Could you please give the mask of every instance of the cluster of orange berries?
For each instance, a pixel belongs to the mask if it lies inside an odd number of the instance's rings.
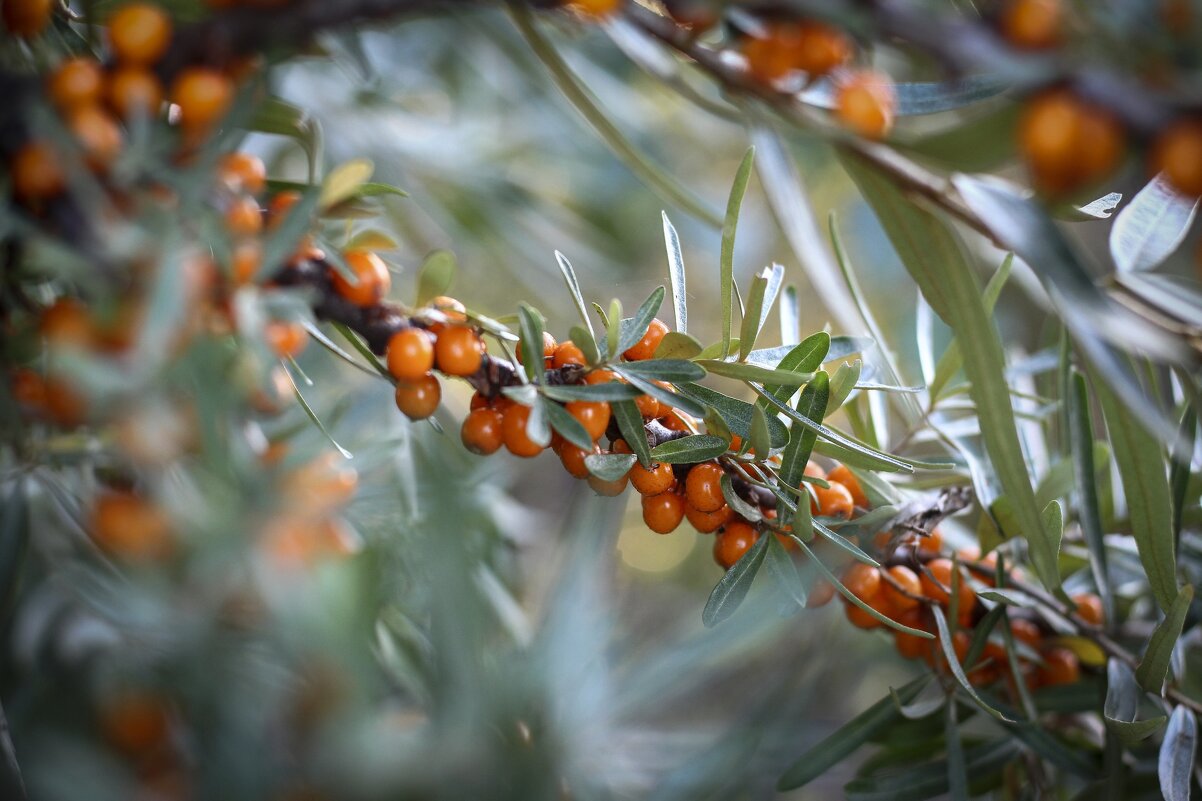
[[[201,143],[229,111],[236,87],[234,74],[210,66],[192,65],[177,73],[167,91],[155,69],[172,44],[173,20],[160,6],[145,2],[133,2],[120,6],[107,20],[107,38],[112,62],[103,65],[91,56],[75,56],[62,61],[47,77],[46,91],[73,139],[83,164],[102,176],[122,152],[126,136],[121,123],[140,118],[156,120],[169,108],[168,119],[179,127],[185,151]],[[51,141],[34,139],[23,144],[10,158],[14,193],[18,199],[34,208],[65,191],[69,175],[63,155]],[[3,4],[7,14],[20,15],[21,0]]]
[[[892,631],[896,649],[903,658],[924,660],[932,668],[944,670],[948,667],[931,607],[939,606],[949,613],[954,601],[956,616],[952,637],[953,651],[973,686],[986,686],[1003,679],[1013,688],[1015,679],[1000,632],[991,633],[976,664],[966,665],[974,630],[984,613],[969,577],[993,587],[996,559],[977,560],[975,552],[961,551],[962,562],[942,555],[942,539],[937,530],[925,536],[906,534],[892,551],[888,566],[877,567],[856,561],[842,576],[841,581],[859,600],[879,614],[908,627],[934,634],[936,639],[926,639],[901,631]],[[1075,652],[1057,643],[1051,631],[1039,619],[1011,614],[1008,625],[1015,645],[1019,675],[1027,689],[1075,683],[1080,675],[1080,661]],[[1082,620],[1096,627],[1102,624],[1102,604],[1098,595],[1082,594],[1072,597]],[[845,614],[853,625],[866,629],[883,628],[882,621],[846,599]],[[875,544],[886,547],[893,545],[891,532],[878,533]],[[833,594],[827,589],[823,601]]]

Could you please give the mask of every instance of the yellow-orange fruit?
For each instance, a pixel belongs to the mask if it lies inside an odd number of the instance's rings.
[[[734,511],[725,504],[713,511],[701,511],[686,502],[685,509],[685,517],[699,533],[712,533],[728,523],[734,518]]]
[[[726,525],[716,538],[713,547],[713,556],[718,565],[727,570],[734,566],[759,538],[760,534],[754,527],[742,520],[737,520]]]
[[[623,352],[623,357],[628,361],[644,360],[652,358],[661,341],[668,331],[668,326],[656,317],[650,323],[647,330],[638,343]]]
[[[999,20],[1001,33],[1012,45],[1025,49],[1047,49],[1060,43],[1063,24],[1063,11],[1061,0],[1009,0],[1003,6]]]
[[[46,28],[50,21],[53,9],[53,0],[5,0],[0,5],[0,15],[8,32],[15,36],[30,38],[40,33]]]
[[[590,438],[595,441],[603,435],[608,427],[611,415],[610,405],[606,402],[580,401],[570,401],[565,406],[566,411],[581,424]]]
[[[231,152],[222,157],[218,167],[219,178],[233,191],[243,191],[256,196],[263,191],[266,185],[266,167],[259,157],[243,152]],[[289,206],[296,201],[291,199]]]
[[[264,336],[270,348],[281,358],[288,358],[297,356],[308,345],[309,335],[303,324],[295,321],[274,321],[267,324],[264,329]]]
[[[172,27],[170,18],[162,8],[149,3],[134,2],[123,6],[108,19],[108,30],[110,43],[117,59],[125,64],[146,66],[157,62],[165,52],[170,42]]]
[[[400,381],[415,381],[430,371],[434,365],[434,346],[433,339],[429,333],[419,328],[408,328],[397,332],[391,338],[388,344],[386,357],[388,370],[393,377]]]
[[[503,414],[499,410],[483,407],[471,411],[464,420],[461,430],[461,441],[467,450],[480,455],[486,455],[494,453],[504,445],[503,428]]]
[[[164,511],[152,503],[132,493],[115,491],[102,494],[95,499],[92,512],[91,533],[94,540],[101,548],[117,556],[136,561],[155,560],[166,556],[172,551],[171,523]]]
[[[68,111],[82,106],[98,104],[102,96],[104,85],[104,76],[100,65],[95,59],[88,57],[73,57],[62,62],[49,76],[47,87],[50,98],[61,111]]]
[[[850,519],[854,509],[854,502],[850,491],[842,484],[836,481],[830,481],[828,489],[817,485],[810,485],[813,495],[811,499],[811,510],[813,514],[844,519]]]
[[[361,250],[350,250],[343,254],[347,269],[356,279],[354,284],[338,270],[331,270],[331,279],[337,293],[357,306],[368,306],[376,304],[387,294],[391,287],[391,276],[384,262],[374,253]]]
[[[1101,626],[1104,621],[1103,606],[1101,598],[1093,593],[1086,593],[1072,596],[1072,600],[1077,606],[1077,614],[1088,623],[1095,626]]]
[[[714,512],[726,504],[721,487],[721,479],[725,471],[715,462],[706,462],[695,466],[688,473],[685,483],[685,495],[690,506],[701,512]]]
[[[631,467],[629,475],[630,482],[641,495],[657,495],[671,490],[676,484],[676,478],[671,465],[664,463],[656,463],[649,469],[637,463]]]
[[[473,328],[463,325],[448,325],[439,332],[435,344],[435,360],[439,370],[449,375],[467,376],[476,372],[482,363],[485,348],[483,342]]]
[[[1191,197],[1202,196],[1202,119],[1188,119],[1175,122],[1156,139],[1151,160],[1156,169],[1163,172],[1167,180],[1178,192]]]
[[[530,414],[530,408],[519,404],[513,404],[503,412],[503,439],[506,449],[516,456],[527,458],[536,456],[544,450],[544,446],[532,441],[527,432],[527,426]]]
[[[891,82],[886,76],[870,71],[861,71],[844,76],[837,84],[835,99],[835,117],[848,129],[866,138],[873,139],[882,139],[892,127],[896,108],[896,96]]]
[[[395,399],[398,409],[412,420],[426,419],[434,414],[441,400],[441,386],[437,378],[430,373],[412,382],[398,382],[395,392]]]
[[[849,468],[841,464],[833,468],[826,477],[831,481],[840,483],[847,489],[853,499],[854,505],[863,509],[871,509],[869,501],[862,488],[859,481]],[[810,475],[808,467],[805,474]]]
[[[12,183],[17,196],[26,200],[42,200],[58,194],[65,188],[66,180],[58,156],[48,143],[36,141],[23,145],[14,155],[11,166]]]
[[[654,496],[646,495],[642,497],[643,519],[648,528],[657,533],[666,534],[676,530],[684,516],[684,503],[680,496],[673,492],[665,492]]]
[[[131,119],[141,116],[152,117],[156,116],[164,100],[164,88],[156,75],[148,70],[137,67],[122,67],[115,70],[109,78],[107,96],[109,104],[122,118]]]
[[[233,82],[221,72],[207,67],[192,67],[181,72],[172,85],[171,99],[180,109],[180,124],[191,132],[201,132],[212,127],[224,117],[233,101],[234,87]]]

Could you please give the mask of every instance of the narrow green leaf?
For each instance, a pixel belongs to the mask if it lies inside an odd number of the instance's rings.
[[[702,352],[702,347],[699,341],[688,334],[676,331],[669,331],[663,338],[654,355],[654,359],[693,359]]]
[[[879,777],[866,777],[854,779],[844,786],[845,801],[921,801],[948,793],[946,758],[926,763],[889,772]],[[1006,764],[1013,761],[1019,749],[1013,739],[1000,739],[971,746],[964,751],[966,773],[973,777],[973,788],[978,788],[983,780],[998,776]]]
[[[809,460],[817,436],[816,432],[797,424],[790,427],[789,441],[783,453],[780,468],[780,480],[790,487],[800,487],[805,467]],[[826,371],[819,371],[801,393],[797,403],[797,411],[807,417],[812,417],[826,407],[829,394],[829,379]],[[778,503],[778,517],[783,525],[788,524],[792,516],[791,512]],[[808,509],[808,504],[802,504]]]
[[[656,380],[672,382],[689,382],[701,380],[706,374],[705,368],[696,362],[680,359],[651,359],[642,361],[616,363],[612,365],[612,369],[626,377],[634,376],[648,380]]]
[[[1058,552],[1044,525],[1029,479],[1029,473],[1018,434],[1005,375],[1005,360],[998,333],[986,308],[981,287],[958,239],[947,223],[909,200],[885,177],[861,163],[848,159],[845,163],[929,304],[952,329],[963,352],[963,363],[981,426],[982,438],[1004,492],[1010,498],[1037,573],[1045,587],[1063,594],[1058,567]]]
[[[643,425],[643,419],[634,400],[624,400],[611,403],[611,412],[618,425],[623,438],[628,444],[638,459],[639,463],[645,467],[650,467],[653,463],[650,454],[650,448]]]
[[[664,286],[658,286],[640,306],[629,324],[624,321],[620,329],[620,335],[617,353],[621,354],[639,342],[647,331],[648,327],[657,314],[665,296],[665,290]]]
[[[617,481],[627,474],[638,458],[634,454],[603,453],[601,454],[590,454],[585,457],[585,465],[591,474],[604,481]]]
[[[612,358],[619,358],[623,351],[619,347],[622,323],[622,303],[616,298],[611,301],[608,318],[606,318],[607,334],[606,340],[607,348],[606,354]]]
[[[447,250],[435,250],[428,255],[423,262],[419,271],[417,305],[423,306],[430,302],[433,298],[447,294],[454,281],[457,267],[456,259],[453,253]]]
[[[928,390],[931,399],[936,400],[940,398],[943,390],[951,379],[962,368],[963,358],[958,342],[954,338],[937,362]],[[1008,253],[999,268],[990,278],[984,292],[984,301],[986,310],[992,314],[1003,287],[1011,274],[1014,257],[1012,253]]]
[[[782,343],[787,346],[798,344],[800,339],[800,308],[797,287],[791,284],[786,286],[783,290],[779,315],[781,338]]]
[[[1170,488],[1172,493],[1173,513],[1173,529],[1175,546],[1179,548],[1183,516],[1191,473],[1190,458],[1173,454],[1170,466]],[[1181,445],[1181,454],[1193,454],[1197,428],[1197,412],[1192,404],[1187,404],[1181,419],[1179,440]]]
[[[778,370],[801,374],[812,373],[818,370],[827,358],[831,348],[832,339],[827,332],[818,332],[808,337],[796,346],[787,349],[777,360],[768,355],[768,366]],[[795,392],[795,388],[786,385],[770,384],[765,381],[765,390],[772,394],[782,402],[787,402]],[[748,361],[755,364],[763,364],[756,358],[758,354],[764,351],[753,351],[749,356]],[[767,409],[767,401],[757,401],[757,403]]]
[[[759,273],[753,280],[749,294],[740,333],[739,357],[741,361],[746,359],[753,348],[761,330],[767,312],[773,299],[768,295],[774,285],[778,290],[783,274],[783,266],[774,264]]]
[[[1115,621],[1114,599],[1110,584],[1096,480],[1098,465],[1094,463],[1093,428],[1085,379],[1078,371],[1072,370],[1069,377],[1068,397],[1066,398],[1070,445],[1078,503],[1078,519],[1088,550],[1090,568],[1096,588],[1103,602],[1105,621]]]
[[[351,452],[344,448],[336,441],[304,397],[291,371],[285,371],[300,405],[309,419],[344,458],[353,459]]]
[[[564,407],[553,401],[545,400],[542,404],[547,419],[553,429],[574,445],[588,452],[593,449],[594,443],[582,424],[568,412]]]
[[[1063,536],[1064,522],[1063,510],[1058,500],[1052,500],[1044,509],[1041,516],[1047,534],[1055,546],[1055,549],[1058,553]]]
[[[554,254],[578,313],[585,325],[591,340],[595,343],[596,336],[582,296],[577,277],[571,264],[563,253],[556,250]],[[579,347],[581,342],[574,340]]]
[[[899,699],[902,704],[911,703],[930,679],[923,676],[890,693],[833,733],[798,757],[779,779],[777,789],[782,792],[796,789],[821,776],[878,734],[897,722],[901,716],[894,698]]]
[[[687,382],[677,385],[678,393],[693,400],[704,410],[713,409],[725,422],[731,432],[745,440],[749,439],[754,409],[753,405],[730,397],[704,386]],[[767,418],[771,445],[773,449],[785,446],[788,441],[789,433],[785,425],[773,415]]]
[[[945,712],[945,739],[946,743],[948,794],[952,801],[968,801],[969,796],[967,768],[960,738],[955,702],[946,703]]]
[[[643,376],[633,373],[625,372],[619,368],[626,365],[611,365],[617,371],[623,374],[627,381],[644,393],[656,398],[662,404],[686,412],[692,416],[699,417],[703,416],[706,411],[705,407],[683,393],[674,393]]]
[[[860,358],[849,364],[845,363],[840,365],[831,380],[827,406],[821,415],[824,420],[840,408],[857,385],[863,366]]]
[[[763,534],[762,538],[769,540],[765,560],[765,569],[776,579],[776,584],[786,597],[800,607],[804,608],[807,604],[807,594],[800,574],[794,561],[785,550],[775,534],[768,532]]]
[[[770,448],[770,440],[767,419],[762,409],[757,406],[754,408],[751,428],[749,434],[751,446],[760,458],[765,458]]]
[[[713,359],[699,359],[695,363],[704,367],[706,371],[724,377],[746,381],[754,381],[779,387],[787,387],[790,391],[785,395],[786,399],[800,386],[810,380],[814,375],[810,372],[802,373],[779,369],[773,369],[741,362],[731,362]]]
[[[757,573],[765,558],[769,537],[761,535],[755,543],[725,574],[712,591],[702,613],[703,625],[711,628],[731,616],[745,598]]]
[[[663,442],[650,450],[653,461],[674,464],[688,464],[706,461],[724,453],[727,449],[729,441],[713,435],[691,435]]]
[[[937,604],[930,607],[938,632],[938,641],[951,672],[953,676],[967,695],[971,698],[985,711],[1000,721],[1011,723],[1015,722],[990,705],[981,697],[968,679],[955,652],[953,640],[943,609]],[[953,573],[954,578],[959,573]]]
[[[1150,637],[1143,657],[1135,672],[1136,681],[1145,690],[1152,693],[1161,694],[1168,671],[1173,650],[1182,631],[1186,617],[1194,596],[1194,590],[1192,584],[1186,584],[1181,589],[1165,617],[1157,626]]]
[[[1173,712],[1158,756],[1158,775],[1161,791],[1165,801],[1189,801],[1191,794],[1190,788],[1197,746],[1197,721],[1194,712],[1181,704]]]
[[[595,337],[590,326],[587,329],[580,326],[571,326],[569,333],[571,341],[581,349],[587,363],[591,365],[596,364],[600,361],[600,355]]]
[[[1104,721],[1128,746],[1133,745],[1153,734],[1164,724],[1166,717],[1160,716],[1145,720],[1136,720],[1143,692],[1138,686],[1134,673],[1126,663],[1116,658],[1110,658],[1107,663],[1107,688],[1103,710]]]
[[[741,517],[753,523],[760,521],[763,516],[759,507],[746,501],[735,492],[730,475],[725,473],[720,479],[720,483],[724,497],[732,510]]]
[[[1172,505],[1162,448],[1156,440],[1149,436],[1113,392],[1107,383],[1091,373],[1092,385],[1101,406],[1128,504],[1132,533],[1153,594],[1162,610],[1168,611],[1178,595],[1174,541],[1172,525]]]
[[[746,152],[738,169],[730,192],[722,230],[720,258],[720,303],[722,311],[722,346],[720,355],[723,359],[730,353],[734,299],[733,295],[734,287],[734,246],[740,209],[750,177],[754,160],[755,150],[752,146]]]
[[[679,237],[675,228],[670,221],[666,211],[661,211],[662,216],[665,242],[668,260],[670,285],[672,289],[673,303],[676,321],[676,331],[682,334],[687,333],[687,295],[685,270]]]
[[[521,338],[520,347],[522,355],[522,367],[530,381],[539,384],[543,383],[545,368],[543,345],[544,320],[539,312],[528,304],[522,303],[519,307]]]
[[[630,399],[635,399],[643,394],[639,389],[629,384],[616,381],[601,384],[547,385],[542,388],[542,392],[546,397],[565,402],[577,400],[596,401],[614,401]]]

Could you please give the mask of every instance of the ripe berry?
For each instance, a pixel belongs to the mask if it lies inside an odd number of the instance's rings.
[[[814,495],[811,499],[811,510],[813,514],[844,519],[850,519],[854,510],[854,503],[851,493],[842,483],[831,480],[827,489],[817,485],[809,485]]]
[[[797,69],[798,56],[802,42],[801,26],[794,22],[768,23],[761,35],[749,36],[740,44],[749,74],[756,80],[763,83],[772,83]]]
[[[644,419],[653,419],[659,417],[662,411],[658,399],[650,395],[641,395],[634,400],[641,415]]]
[[[837,28],[818,21],[807,21],[800,24],[800,41],[796,53],[795,63],[798,68],[812,76],[825,75],[849,61],[852,56],[853,46],[848,36]]]
[[[715,539],[713,547],[713,556],[718,565],[728,570],[736,564],[739,560],[755,543],[759,539],[760,533],[745,521],[738,520],[726,525],[722,531]]]
[[[938,558],[927,563],[925,571],[921,574],[920,579],[924,595],[945,606],[949,605],[950,597],[949,591],[952,585],[953,564],[950,559]],[[976,604],[976,596],[961,571],[959,578],[958,606],[960,615],[967,615]]]
[[[434,309],[442,312],[446,316],[448,323],[463,323],[467,321],[466,312],[466,308],[463,303],[456,299],[446,296],[439,296],[432,299],[428,305]]]
[[[459,325],[452,325],[447,327],[438,334],[435,349],[436,362],[439,370],[450,375],[461,376],[471,375],[479,369],[483,359],[484,345],[481,339],[471,327]]]
[[[543,331],[542,335],[543,339],[543,357],[544,361],[552,359],[558,344],[553,336],[548,331]],[[519,342],[519,346],[516,350],[516,357],[519,363],[522,363],[523,356],[522,349]]]
[[[680,496],[673,492],[665,492],[658,495],[651,495],[643,496],[642,501],[643,519],[647,526],[653,531],[660,534],[666,534],[676,530],[684,516],[684,503]]]
[[[570,401],[565,406],[566,411],[582,425],[590,438],[595,441],[603,435],[608,427],[611,415],[610,405],[606,402],[578,401]]]
[[[99,104],[104,86],[104,76],[98,61],[89,57],[75,57],[66,60],[51,73],[48,82],[48,92],[52,101],[62,112],[87,105]]]
[[[819,478],[824,480],[828,478],[828,475],[821,465],[810,459],[805,467],[803,473],[806,476]]]
[[[121,67],[114,71],[109,79],[107,97],[109,104],[122,118],[131,119],[142,116],[149,117],[156,116],[162,104],[164,96],[163,86],[155,74],[146,69],[135,67]]]
[[[855,596],[869,605],[880,593],[883,585],[879,569],[865,563],[857,562],[848,567],[841,580],[845,587]]]
[[[624,359],[628,361],[638,361],[652,358],[664,336],[668,331],[668,326],[656,317],[651,322],[640,341],[628,349],[623,354]]]
[[[399,382],[396,387],[395,398],[398,409],[412,420],[419,420],[428,418],[434,414],[438,407],[441,399],[441,387],[437,378],[430,373],[412,382]]]
[[[86,307],[79,300],[66,296],[59,298],[42,312],[38,324],[38,332],[56,347],[69,346],[80,348],[88,348],[93,344],[95,337],[95,330]]]
[[[664,463],[654,464],[652,468],[648,469],[637,463],[631,469],[629,474],[630,482],[641,495],[657,495],[671,490],[676,485],[676,478],[671,465]]]
[[[928,655],[932,645],[932,641],[918,636],[895,630],[893,634],[896,648],[902,657],[908,659],[917,659]],[[925,620],[925,611],[920,608],[913,608],[900,613],[896,618],[897,622],[906,626],[924,631],[928,630]]]
[[[262,262],[262,246],[258,240],[246,240],[235,244],[231,257],[231,278],[236,286],[242,286],[251,282],[257,273]]]
[[[1055,89],[1039,95],[1028,102],[1019,123],[1019,148],[1030,169],[1034,183],[1042,190],[1049,193],[1063,193],[1101,178],[1112,170],[1122,156],[1125,143],[1125,133],[1121,125],[1109,112],[1083,102],[1065,90]]]
[[[686,502],[685,509],[685,516],[691,525],[700,533],[706,534],[714,532],[731,521],[734,517],[734,511],[728,506],[724,504],[715,511],[701,511]]]
[[[870,504],[867,497],[864,493],[858,479],[845,465],[840,464],[833,468],[827,476],[829,480],[843,485],[850,493],[855,506],[864,509],[870,509]],[[809,474],[808,466],[806,473]]]
[[[689,505],[701,512],[714,512],[720,508],[726,503],[721,487],[721,479],[725,471],[715,462],[706,462],[695,466],[688,473],[685,483],[685,494]]]
[[[158,6],[147,3],[130,3],[117,11],[109,19],[109,36],[113,51],[118,60],[131,65],[145,66],[155,63],[165,52],[170,42],[172,27],[171,21],[167,14]]]
[[[1079,679],[1080,671],[1079,660],[1075,653],[1064,647],[1053,647],[1045,651],[1042,655],[1044,664],[1038,668],[1038,682],[1045,686],[1056,686],[1076,683]]]
[[[1153,147],[1152,162],[1157,170],[1163,171],[1168,182],[1179,192],[1190,197],[1202,196],[1202,119],[1189,119],[1176,122],[1158,137]]]
[[[866,138],[873,139],[882,139],[891,129],[896,108],[896,97],[891,83],[886,76],[870,71],[854,72],[841,79],[836,90],[835,105],[835,117],[848,129]]]
[[[544,450],[544,446],[534,442],[527,434],[527,426],[531,409],[525,406],[515,403],[503,412],[503,439],[505,447],[514,455],[525,458],[537,456]]]
[[[5,28],[13,35],[25,38],[30,38],[38,34],[49,24],[53,9],[53,0],[5,0],[0,5],[0,14],[2,14]]]
[[[92,169],[103,169],[113,162],[119,154],[123,145],[123,136],[119,126],[112,116],[97,106],[85,106],[71,112],[68,122],[68,126],[82,149],[85,160]]]
[[[571,0],[570,5],[574,10],[583,15],[594,18],[602,18],[611,15],[621,8],[624,0]]]
[[[600,453],[600,449],[595,446],[592,450],[586,451],[569,442],[564,442],[558,450],[558,455],[566,471],[575,478],[582,479],[588,478],[590,474],[585,464],[585,457],[591,454]]]
[[[419,328],[406,328],[393,335],[388,343],[386,360],[389,373],[399,381],[414,381],[430,371],[434,365],[434,348],[433,339],[429,333]]]
[[[257,195],[262,192],[266,185],[266,168],[262,160],[256,156],[241,152],[231,152],[222,157],[218,167],[218,177],[231,190]],[[301,197],[294,192],[281,193],[275,197],[278,203],[287,202],[289,207]],[[278,200],[285,194],[289,195],[288,201]],[[273,203],[272,210],[273,215],[277,213],[277,207]]]
[[[215,69],[204,67],[192,67],[181,72],[172,86],[171,99],[179,107],[182,126],[192,132],[204,132],[223,118],[233,100],[234,90],[233,82],[226,76]]]
[[[1042,638],[1042,632],[1038,625],[1032,621],[1021,618],[1013,618],[1010,623],[1011,632],[1016,641],[1025,643],[1032,646],[1038,646]]]
[[[609,497],[614,497],[620,495],[626,488],[628,481],[628,477],[624,476],[614,481],[605,481],[593,475],[589,475],[587,481],[590,487],[599,495]]]
[[[269,346],[280,358],[294,357],[304,350],[309,340],[309,334],[301,323],[293,321],[274,321],[267,324],[264,330],[264,336]]]
[[[92,511],[91,532],[93,538],[101,548],[115,555],[135,560],[156,559],[167,555],[172,550],[171,525],[166,513],[154,504],[130,492],[115,491],[103,494],[96,498]]]
[[[170,735],[171,718],[170,707],[165,699],[148,692],[140,691],[124,691],[118,696],[105,700],[99,714],[99,724],[101,732],[107,741],[120,752],[131,757],[145,756],[162,747]]]
[[[262,229],[263,219],[262,212],[257,202],[253,197],[244,196],[233,199],[226,210],[224,218],[226,226],[232,235],[236,237],[251,237]]]
[[[1100,597],[1091,593],[1072,595],[1072,600],[1077,606],[1077,614],[1088,623],[1095,626],[1101,626],[1104,619],[1102,602]]]
[[[352,284],[339,270],[331,270],[331,277],[334,287],[338,294],[357,306],[370,306],[376,304],[387,294],[391,287],[391,276],[384,262],[375,254],[369,251],[354,250],[343,253],[347,268],[357,281]]]
[[[555,349],[552,358],[552,366],[555,368],[561,368],[570,365],[578,365],[582,366],[586,364],[585,358],[582,350],[573,343],[569,342],[560,343]]]
[[[1003,7],[999,21],[1002,35],[1015,47],[1026,49],[1047,49],[1059,43],[1061,35],[1063,11],[1060,0],[1010,0]]]
[[[926,536],[922,536],[918,537],[918,550],[923,553],[937,554],[941,552],[942,548],[942,536],[938,529],[935,529]]]
[[[817,579],[813,585],[807,597],[807,608],[819,608],[829,603],[834,598],[835,592],[834,584],[824,579]]]
[[[886,600],[893,611],[899,613],[917,608],[920,603],[918,599],[910,596],[922,596],[922,586],[918,575],[908,567],[900,565],[887,568],[886,573],[904,592],[900,591],[888,582],[882,582],[882,591]]]
[[[503,444],[503,416],[500,411],[486,407],[472,410],[464,420],[461,430],[461,441],[467,450],[480,455],[489,455],[496,452]]]

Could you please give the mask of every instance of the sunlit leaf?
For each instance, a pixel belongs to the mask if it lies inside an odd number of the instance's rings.
[[[1156,176],[1134,196],[1130,202],[1116,217],[1110,233],[1110,249],[1118,272],[1128,272],[1150,270],[1160,265],[1176,250],[1188,233],[1198,209],[1199,199],[1185,197],[1174,190],[1162,173]]]
[[[730,353],[734,300],[734,246],[740,209],[746,191],[755,157],[755,148],[751,147],[746,152],[737,171],[729,196],[722,228],[719,287],[722,316],[722,333],[720,357],[724,358]]]

